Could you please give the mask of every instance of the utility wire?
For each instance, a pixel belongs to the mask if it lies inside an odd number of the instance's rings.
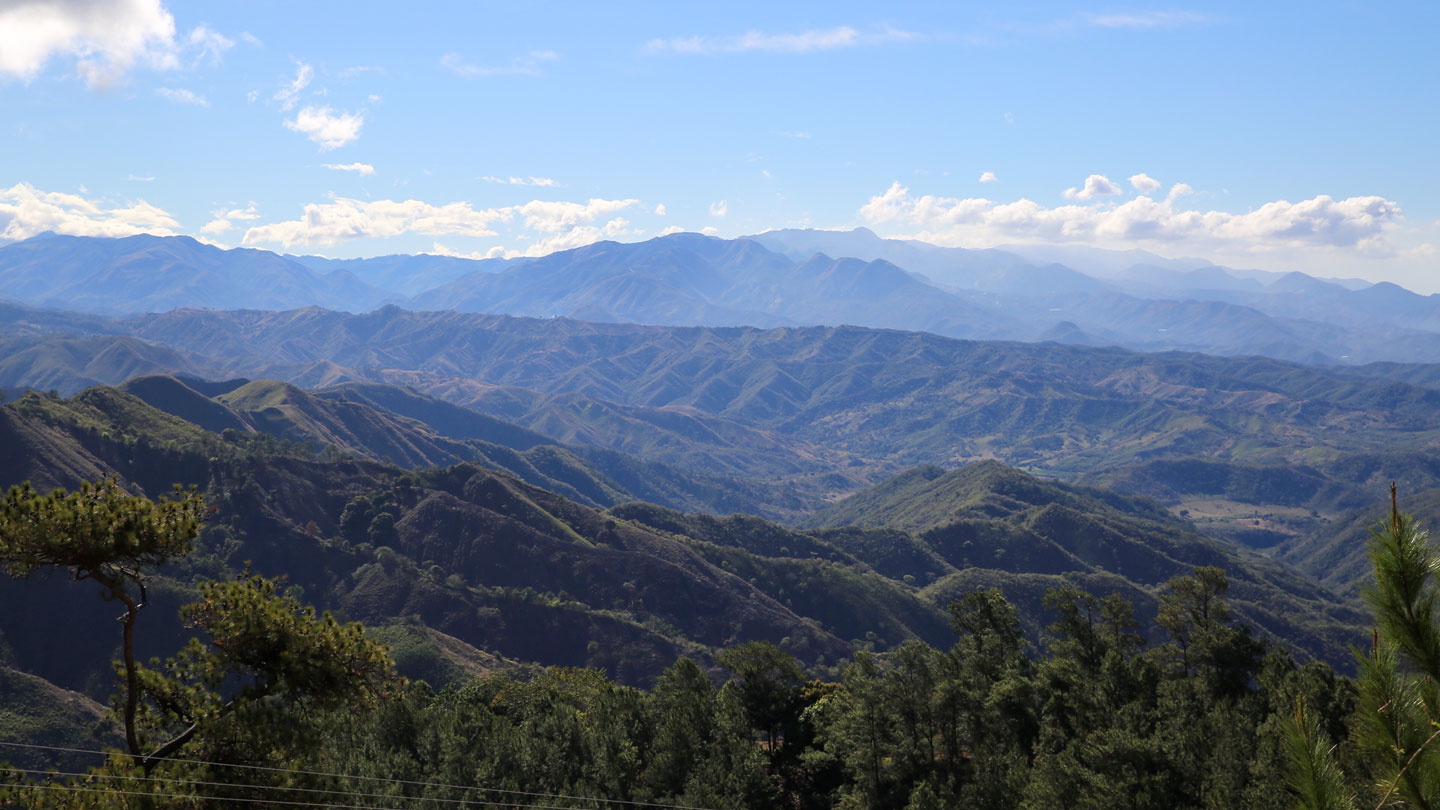
[[[344,805],[329,803],[299,802],[275,799],[234,797],[179,793],[169,793],[97,788],[89,788],[67,785],[36,784],[16,786],[25,789],[58,790],[76,793],[90,793],[95,794],[141,796],[156,798],[165,798],[258,804],[281,805],[295,807],[326,808],[330,810],[409,810],[405,808],[378,808],[373,805]]]
[[[405,802],[427,802],[498,807],[516,807],[515,802],[500,802],[477,799],[461,799],[415,796],[393,796],[384,794],[353,791],[248,783],[218,782],[188,779],[172,779],[160,777],[128,776],[121,774],[101,774],[30,769],[0,766],[0,771],[6,771],[47,776],[58,776],[94,779],[139,781],[181,786],[193,786],[287,791],[377,799]],[[575,808],[544,805],[523,805],[534,810],[576,810]],[[19,784],[30,788],[38,785]],[[332,806],[325,803],[313,806]]]
[[[487,792],[536,798],[571,800],[654,808],[665,810],[713,810],[694,806],[537,792],[476,786],[471,786],[319,771],[217,762],[177,757],[166,757],[163,761],[269,772],[329,777],[395,784],[468,791]],[[100,750],[26,743],[0,741],[0,746],[39,750],[45,750],[106,756],[112,753]]]

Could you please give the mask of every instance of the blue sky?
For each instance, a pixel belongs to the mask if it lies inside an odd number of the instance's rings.
[[[733,236],[779,227],[871,227],[880,233],[968,247],[1028,242],[1143,248],[1168,256],[1204,256],[1231,265],[1394,280],[1425,292],[1440,290],[1440,101],[1436,3],[1254,3],[1177,5],[1037,4],[694,4],[162,3],[157,0],[0,1],[0,233],[9,240],[49,229],[78,234],[186,233],[221,244],[348,257],[419,251],[481,256],[546,252],[603,238],[637,240],[680,228]]]

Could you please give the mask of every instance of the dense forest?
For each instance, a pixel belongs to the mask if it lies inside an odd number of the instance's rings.
[[[1280,806],[1287,801],[1287,721],[1302,703],[1320,734],[1343,738],[1357,699],[1353,686],[1320,662],[1298,666],[1288,653],[1257,640],[1246,625],[1230,621],[1225,572],[1206,566],[1165,585],[1156,621],[1167,641],[1151,647],[1127,600],[1058,586],[1045,593],[1045,606],[1054,616],[1040,649],[1030,649],[1015,609],[998,590],[975,590],[947,606],[953,644],[944,650],[913,640],[881,655],[861,650],[834,681],[813,678],[778,645],[746,642],[718,654],[726,676],[719,687],[689,658],[679,658],[645,691],[617,684],[594,669],[552,668],[524,679],[502,674],[455,681],[438,693],[426,682],[400,679],[384,645],[303,605],[275,581],[253,576],[199,585],[199,599],[181,610],[195,634],[175,656],[145,665],[133,660],[133,634],[151,568],[187,554],[206,512],[202,496],[181,491],[156,503],[106,482],[68,495],[13,488],[0,513],[0,557],[15,576],[59,567],[80,587],[95,582],[108,600],[125,605],[123,683],[114,705],[125,746],[81,772],[74,763],[45,776],[47,751],[78,760],[76,747],[19,746],[6,801],[24,807],[221,807],[234,805],[313,806],[591,806],[598,799],[708,807],[1232,807]]]
[[[617,684],[594,669],[551,668],[524,678],[501,674],[456,680],[442,690],[398,677],[386,646],[301,604],[282,584],[253,575],[199,585],[199,599],[181,610],[194,635],[172,658],[143,665],[134,660],[134,633],[153,567],[187,554],[207,512],[202,495],[181,490],[155,503],[106,481],[68,494],[13,487],[0,509],[0,559],[16,577],[61,568],[77,588],[97,584],[106,600],[125,605],[122,680],[111,721],[125,742],[100,750],[3,741],[10,761],[2,800],[15,807],[261,807],[592,806],[604,801],[711,808],[798,807],[1176,808],[1280,807],[1299,797],[1311,807],[1337,807],[1365,785],[1345,774],[1396,773],[1381,804],[1398,795],[1425,807],[1438,759],[1419,738],[1432,725],[1435,655],[1436,553],[1410,519],[1396,511],[1371,542],[1378,584],[1370,594],[1380,628],[1357,685],[1319,661],[1302,665],[1230,618],[1225,572],[1207,566],[1165,584],[1156,621],[1166,642],[1148,646],[1132,604],[1059,586],[1044,595],[1053,619],[1038,650],[1029,647],[1014,608],[998,590],[975,590],[947,606],[953,644],[944,650],[913,640],[881,655],[861,650],[834,681],[814,678],[776,644],[742,643],[717,656],[726,674],[719,688],[690,658],[679,658],[646,691]],[[1353,728],[1359,745],[1336,749]]]
[[[548,417],[526,426],[393,385],[354,382],[310,391],[279,381],[149,375],[73,394],[22,392],[0,409],[0,486],[15,485],[0,517],[0,597],[0,759],[8,763],[4,799],[15,807],[590,807],[647,804],[705,808],[898,807],[1345,807],[1373,799],[1422,806],[1432,787],[1432,682],[1440,682],[1429,547],[1399,507],[1433,519],[1433,491],[1402,500],[1374,540],[1376,509],[1356,509],[1359,476],[1316,466],[1286,479],[1269,467],[1200,459],[1160,461],[1062,482],[987,459],[952,467],[849,463],[821,448],[666,410],[646,415],[688,439],[670,456],[550,439]],[[1163,492],[1179,480],[1238,498],[1331,505],[1305,519],[1326,529],[1278,550],[1206,528]],[[1313,430],[1371,406],[1360,386],[1330,375],[1335,406],[1276,417]],[[1399,431],[1429,436],[1428,391],[1401,389],[1389,407]],[[1338,457],[1373,477],[1396,465],[1432,485],[1419,453],[1372,465],[1357,446]],[[1284,564],[1286,547],[1331,570],[1334,591]],[[558,409],[641,435],[644,430],[575,399]],[[735,470],[786,459],[797,466],[746,478]],[[695,461],[726,445],[732,467]]]

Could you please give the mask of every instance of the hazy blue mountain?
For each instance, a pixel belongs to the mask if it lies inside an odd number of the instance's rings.
[[[560,316],[603,322],[633,322],[665,325],[772,326],[859,323],[872,326],[920,329],[955,336],[1021,337],[1024,327],[986,302],[973,301],[941,291],[888,262],[839,259],[816,253],[799,262],[750,240],[723,240],[696,234],[677,234],[634,244],[603,242],[537,259],[499,273],[477,271],[408,301],[414,309],[450,309],[547,317]]]
[[[1229,269],[1196,259],[1169,259],[1140,250],[1118,251],[1068,246],[1016,246],[983,250],[941,247],[911,240],[885,239],[864,228],[851,231],[800,229],[772,231],[748,237],[799,261],[818,254],[887,261],[950,290],[1002,311],[1023,328],[1017,333],[978,334],[911,325],[946,335],[1051,340],[1060,323],[1069,323],[1089,337],[1084,341],[1148,351],[1177,350],[1234,355],[1255,354],[1310,363],[1360,363],[1381,360],[1440,360],[1440,306],[1400,288],[1356,291],[1350,282],[1317,279],[1303,274]],[[837,322],[878,325],[872,318]]]
[[[1122,274],[1137,265],[1141,265],[1164,269],[1174,272],[1183,272],[1212,265],[1208,260],[1193,258],[1168,258],[1140,249],[1115,250],[1075,245],[1010,244],[1001,246],[997,249],[1013,254],[1033,263],[1058,263],[1099,278],[1108,278]]]
[[[393,296],[374,289],[343,269],[322,275],[272,252],[248,249],[225,250],[185,237],[135,236],[115,239],[47,234],[0,247],[0,288],[8,299],[35,306],[114,314],[164,311],[181,307],[281,309],[322,303],[331,308],[359,311],[371,309]]]
[[[683,233],[630,244],[604,242],[535,259],[481,261],[429,255],[350,260],[281,256],[257,250],[225,251],[184,238],[85,239],[47,235],[0,248],[0,278],[7,297],[22,303],[110,313],[156,311],[178,306],[272,308],[311,306],[362,312],[384,302],[404,301],[408,307],[665,325],[771,327],[850,324],[979,339],[1048,340],[1059,323],[1070,322],[1094,343],[1148,351],[1177,350],[1232,355],[1256,354],[1309,363],[1440,362],[1440,300],[1384,283],[1353,290],[1349,282],[1220,267],[1137,252],[1025,249],[1035,262],[1009,251],[950,248],[879,237],[864,228],[851,231],[786,230],[732,240]],[[1044,258],[1073,254],[1110,274],[1103,280]],[[312,369],[305,385],[326,385],[358,379],[337,369]]]
[[[407,255],[400,254],[368,258],[350,259],[334,259],[317,256],[286,255],[286,258],[319,273],[326,274],[339,270],[350,273],[372,287],[409,297],[443,285],[471,272],[498,272],[529,259],[491,259],[479,260],[430,254]]]
[[[747,237],[798,261],[805,261],[817,254],[857,258],[868,261],[882,260],[919,274],[943,287],[997,293],[1032,293],[1042,290],[1052,294],[1105,289],[1103,282],[1055,263],[1033,263],[1013,253],[1000,250],[941,247],[913,240],[884,239],[864,227],[848,231],[801,229],[775,230]]]

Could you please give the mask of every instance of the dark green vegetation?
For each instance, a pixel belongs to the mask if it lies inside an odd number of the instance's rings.
[[[1393,476],[1415,491],[1405,508],[1440,515],[1440,392],[1425,366],[1315,367],[1272,360],[971,341],[855,327],[674,328],[384,309],[372,313],[179,311],[124,320],[0,307],[5,342],[0,353],[0,487],[29,480],[42,492],[111,476],[125,492],[156,497],[194,485],[212,508],[188,554],[146,560],[146,600],[134,661],[172,657],[192,634],[202,646],[155,671],[150,735],[125,747],[149,749],[214,716],[215,756],[376,774],[383,767],[425,781],[727,806],[1210,806],[1274,806],[1281,801],[1285,722],[1302,691],[1327,736],[1341,738],[1350,699],[1348,645],[1369,640],[1357,593],[1369,574],[1363,551],[1373,495]],[[185,603],[267,604],[289,598],[274,618],[307,616],[303,603],[364,624],[417,686],[336,734],[241,735],[223,709],[227,679],[258,664],[226,659],[225,623]],[[0,685],[25,699],[3,726],[32,740],[117,743],[127,737],[99,715],[126,647],[113,620],[121,605],[83,597],[58,575],[0,583]],[[305,719],[330,729],[348,708],[319,704]],[[213,591],[214,583],[259,583],[286,578],[256,591]],[[219,770],[187,770],[175,776],[225,782]]]
[[[781,503],[762,505],[738,497],[731,507],[707,500],[704,508],[789,517],[823,499],[849,493],[917,463],[956,464],[989,457],[1032,471],[1154,497],[1207,530],[1256,548],[1271,548],[1352,518],[1393,478],[1420,490],[1440,485],[1434,450],[1440,431],[1440,395],[1426,366],[1317,367],[1256,358],[1137,354],[1117,349],[959,341],[925,334],[842,327],[764,330],[669,328],[442,313],[415,313],[389,308],[359,316],[311,309],[283,313],[179,311],[127,321],[72,320],[22,309],[0,311],[18,346],[0,365],[0,384],[74,392],[92,383],[118,384],[137,374],[177,370],[211,379],[271,377],[314,390],[364,383],[396,385],[533,430],[561,443],[618,451],[642,460],[762,483]],[[393,401],[388,406],[421,420],[448,418]],[[64,327],[94,336],[63,338]]]
[[[648,693],[615,683],[598,671],[557,668],[521,680],[504,673],[459,681],[437,694],[423,682],[399,691],[378,651],[355,630],[321,619],[259,577],[203,586],[184,614],[210,641],[192,639],[182,653],[144,672],[145,728],[185,730],[145,758],[114,755],[92,766],[88,780],[45,778],[34,764],[28,778],[0,788],[0,801],[29,808],[106,807],[143,797],[148,808],[200,808],[230,799],[258,807],[304,799],[347,806],[503,801],[514,806],[586,807],[596,798],[717,808],[937,807],[1030,808],[1229,808],[1278,806],[1286,800],[1286,717],[1304,699],[1308,726],[1318,736],[1344,726],[1354,698],[1348,684],[1318,662],[1301,667],[1230,620],[1226,576],[1204,566],[1164,584],[1155,627],[1167,640],[1149,648],[1128,602],[1118,594],[1101,599],[1067,586],[1048,590],[1043,604],[1052,619],[1040,650],[1029,650],[1015,610],[998,589],[974,590],[948,606],[946,650],[913,640],[882,656],[860,650],[835,682],[811,679],[785,650],[767,642],[740,643],[717,656],[725,677],[719,690],[697,663],[683,657],[661,672]],[[226,674],[240,673],[242,686],[225,697]],[[365,670],[339,679],[333,663]]]
[[[1390,514],[1386,522],[1372,527],[1368,549],[1374,577],[1363,593],[1375,616],[1376,628],[1370,650],[1358,654],[1359,674],[1354,685],[1356,707],[1347,735],[1330,723],[1325,708],[1316,709],[1301,696],[1287,728],[1286,749],[1290,759],[1289,780],[1302,810],[1335,810],[1372,806],[1415,808],[1432,807],[1440,796],[1440,750],[1433,745],[1440,736],[1440,715],[1436,702],[1440,671],[1440,616],[1436,612],[1440,589],[1435,576],[1440,568],[1440,554],[1414,516],[1401,512],[1393,485]]]
[[[623,490],[588,489],[566,498],[558,474],[526,483],[524,461],[549,444],[414,471],[357,456],[394,446],[469,447],[475,438],[442,445],[433,430],[352,399],[319,398],[280,383],[214,384],[213,398],[172,378],[143,378],[125,386],[225,431],[207,431],[119,389],[93,388],[67,400],[31,394],[1,409],[0,443],[28,462],[9,474],[51,488],[111,473],[152,494],[167,492],[174,480],[203,489],[219,511],[199,541],[207,571],[235,570],[250,560],[260,574],[287,575],[325,606],[376,625],[414,616],[413,628],[437,650],[431,631],[508,659],[606,668],[626,682],[647,682],[681,650],[710,662],[713,651],[750,638],[779,642],[808,666],[831,665],[865,645],[885,649],[915,637],[935,643],[944,635],[944,605],[975,586],[999,585],[1016,601],[1031,631],[1038,631],[1042,591],[1062,582],[1125,592],[1144,615],[1154,614],[1155,588],[1196,566],[1221,565],[1231,572],[1237,608],[1266,639],[1282,639],[1299,652],[1335,659],[1363,622],[1359,614],[1301,578],[1196,533],[1150,501],[1046,482],[996,463],[974,464],[952,473],[922,468],[816,514],[812,529],[798,530],[749,516],[717,518],[638,503],[609,507]],[[103,656],[63,685],[82,688],[103,665]],[[401,392],[394,397],[442,409],[443,405]],[[224,427],[233,419],[249,429],[259,414],[264,431]]]

